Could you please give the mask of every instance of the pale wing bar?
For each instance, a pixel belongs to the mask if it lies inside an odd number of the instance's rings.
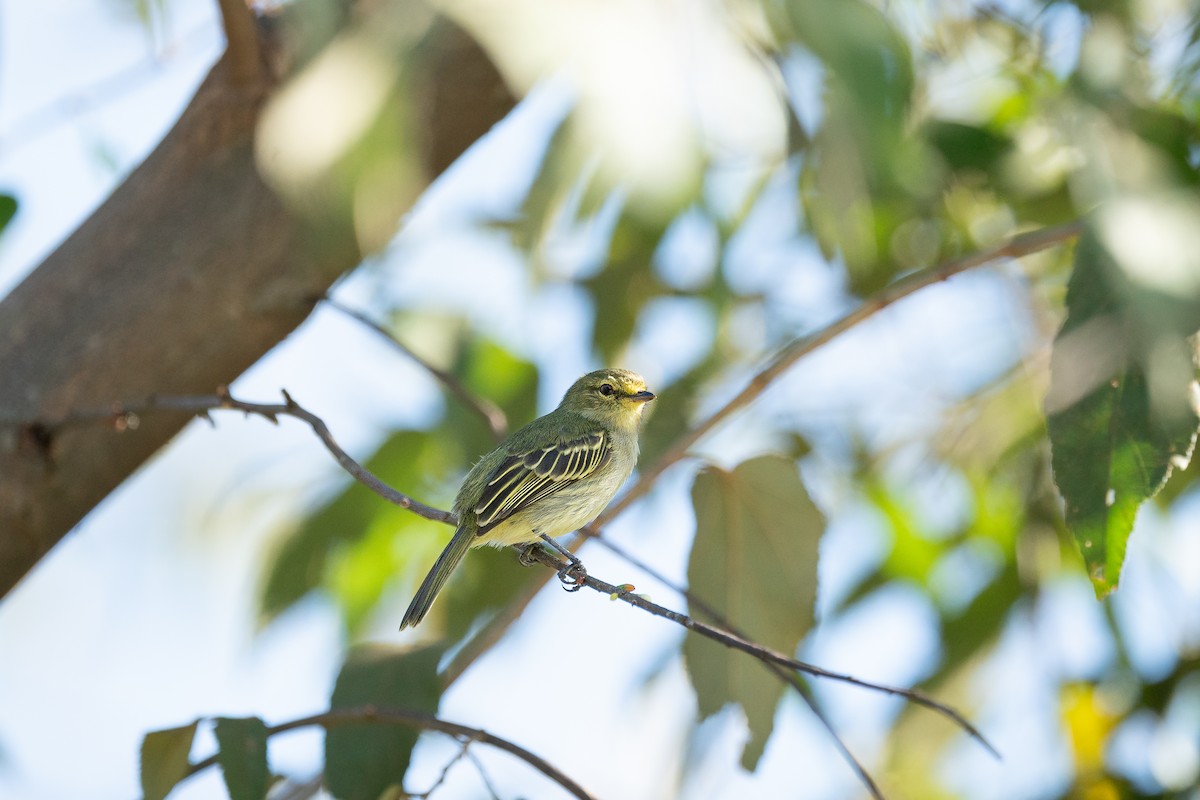
[[[611,457],[611,444],[603,430],[569,441],[556,443],[527,453],[514,454],[503,461],[488,482],[476,507],[479,535],[486,533],[489,528],[531,504],[588,475],[608,462]]]

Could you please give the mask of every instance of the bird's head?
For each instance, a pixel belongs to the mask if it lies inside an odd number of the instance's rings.
[[[589,373],[576,381],[566,393],[560,407],[576,412],[612,427],[636,429],[646,403],[656,396],[647,390],[644,379],[636,373],[621,369],[604,369]]]

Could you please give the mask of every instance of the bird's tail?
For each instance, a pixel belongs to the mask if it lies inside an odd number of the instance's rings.
[[[400,626],[400,630],[419,624],[426,615],[435,599],[456,567],[470,548],[476,536],[474,530],[464,526],[458,528],[449,543],[439,556],[433,567],[425,578],[409,606]]]

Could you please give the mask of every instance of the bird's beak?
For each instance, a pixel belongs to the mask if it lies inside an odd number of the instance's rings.
[[[628,396],[628,399],[635,402],[642,403],[648,402],[655,399],[656,395],[648,391],[644,390]]]

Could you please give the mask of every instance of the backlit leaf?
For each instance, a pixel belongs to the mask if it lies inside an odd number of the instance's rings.
[[[766,455],[743,463],[730,473],[710,466],[698,474],[691,492],[698,526],[688,569],[690,591],[750,639],[787,654],[793,653],[812,625],[817,584],[818,545],[826,521],[808,495],[792,460]],[[754,770],[771,733],[776,706],[785,686],[769,676],[753,658],[689,632],[684,643],[684,659],[697,695],[701,720],[715,714],[731,701],[742,706],[752,734],[741,759],[747,770]],[[691,612],[702,617],[704,612],[698,607]]]
[[[176,728],[151,732],[144,737],[140,755],[140,778],[144,800],[163,800],[186,775],[189,765],[189,755],[198,723],[194,722],[188,725]]]

